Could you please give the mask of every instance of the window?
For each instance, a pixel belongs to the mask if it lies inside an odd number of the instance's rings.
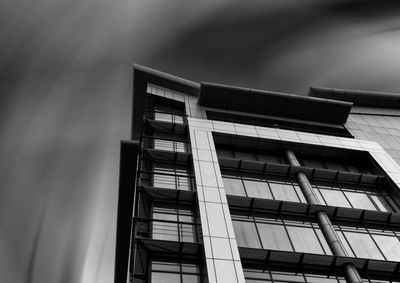
[[[307,219],[286,219],[279,216],[271,216],[271,218],[264,218],[252,216],[233,215],[232,220],[238,246],[244,247],[277,250],[322,254],[331,254],[330,250],[317,224],[312,222]]]
[[[158,150],[162,150],[178,152],[186,152],[186,143],[182,140],[184,139],[177,139],[176,136],[162,133],[155,133],[154,135],[153,144],[153,148]]]
[[[233,195],[269,199],[290,201],[306,203],[306,201],[299,186],[295,181],[288,177],[264,176],[245,174],[241,174],[238,176],[224,174],[223,177],[224,186],[225,190],[228,195]]]
[[[314,274],[299,272],[282,271],[266,270],[253,269],[249,268],[244,268],[244,272],[246,283],[265,283],[269,282],[274,283],[292,283],[296,282],[309,283],[346,283],[344,276],[330,275]],[[368,283],[399,283],[399,281],[377,280],[363,278],[361,282]]]
[[[174,208],[160,207],[154,207],[153,212],[152,231],[153,239],[164,240],[176,241],[189,242],[196,242],[196,237],[193,213],[191,210],[187,209]]]
[[[279,271],[275,271],[251,269],[246,269],[245,267],[244,271],[246,283],[260,283],[264,282],[281,283],[297,282],[322,283],[346,283],[346,281],[343,277],[331,275],[326,275],[310,274],[299,272]]]
[[[199,268],[197,264],[183,263],[164,262],[158,261],[153,261],[151,265],[151,283],[200,283],[201,281]]]
[[[371,227],[360,225],[356,226],[336,224],[335,228],[349,256],[353,256],[363,258],[371,258],[381,260],[400,261],[400,239],[399,241],[400,232],[392,230],[391,227]]]
[[[392,212],[396,212],[400,211],[398,207],[387,191],[384,186],[378,186],[374,187],[372,186],[351,184],[316,181],[313,184],[317,196],[321,204],[333,206],[345,207],[370,210]]]
[[[189,175],[188,169],[183,166],[176,165],[172,164],[156,163],[155,162],[153,172],[153,186],[155,187],[168,189],[187,190],[192,190],[191,180],[192,181]]]
[[[183,116],[183,108],[182,110],[178,108],[172,106],[161,104],[155,104],[154,107],[154,119],[158,121],[162,121],[172,123],[177,123],[182,124],[184,123]]]

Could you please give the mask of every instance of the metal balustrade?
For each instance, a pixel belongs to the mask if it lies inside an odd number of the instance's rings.
[[[143,110],[144,116],[145,119],[150,119],[164,122],[180,124],[186,124],[186,115],[182,114],[178,114],[170,112],[165,111],[153,110]]]
[[[201,233],[200,224],[191,222],[172,221],[166,220],[156,219],[134,218],[134,232],[135,238],[144,238],[156,240],[183,242],[196,243],[200,242],[201,237]]]
[[[189,148],[188,143],[188,142],[178,139],[174,139],[173,137],[169,138],[163,137],[158,137],[142,136],[143,147],[157,150],[172,151],[172,152],[187,153]]]
[[[143,186],[153,187],[160,188],[177,190],[192,191],[194,187],[194,176],[183,174],[172,174],[170,173],[158,172],[140,171],[139,178],[139,184]]]

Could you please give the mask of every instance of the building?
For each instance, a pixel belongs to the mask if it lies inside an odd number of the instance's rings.
[[[400,282],[400,166],[400,95],[321,88],[310,88],[309,96],[302,96],[208,83],[199,84],[141,66],[134,66],[134,86],[131,140],[121,142],[121,153],[115,274],[115,282],[214,282],[223,283],[246,282]]]

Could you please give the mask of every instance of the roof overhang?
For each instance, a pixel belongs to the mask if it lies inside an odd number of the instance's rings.
[[[198,103],[202,106],[218,108],[229,110],[248,112],[259,114],[313,121],[337,124],[345,124],[353,104],[349,102],[337,101],[330,99],[296,95],[283,93],[230,86],[204,82],[201,85]]]
[[[310,87],[309,94],[310,97],[314,97],[331,99],[350,102],[354,102],[354,106],[375,107],[386,108],[391,108],[400,109],[400,94],[368,91],[364,91],[341,89],[328,88],[316,87]]]

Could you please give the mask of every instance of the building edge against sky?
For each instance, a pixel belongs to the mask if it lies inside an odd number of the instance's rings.
[[[392,94],[311,87],[308,96],[304,96],[208,83],[197,83],[134,64],[133,103],[131,140],[121,142],[121,150],[115,272],[115,282],[378,282],[399,282],[400,258],[400,123],[400,95]]]

